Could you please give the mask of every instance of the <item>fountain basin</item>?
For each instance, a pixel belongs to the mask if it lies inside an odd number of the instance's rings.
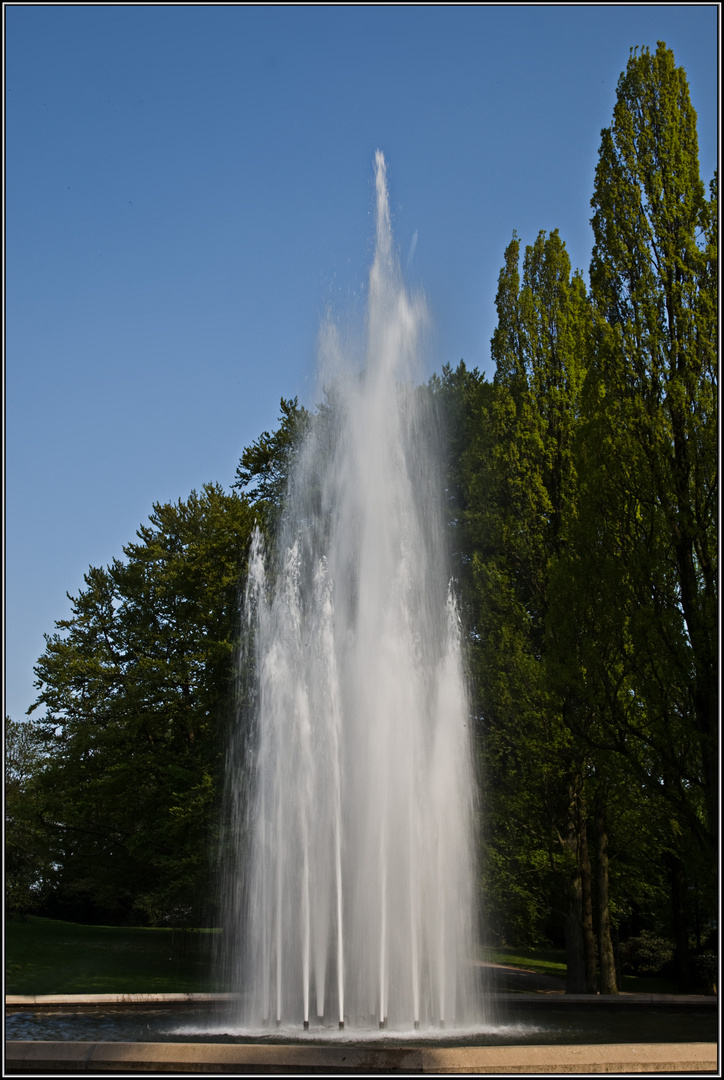
[[[662,995],[619,995],[615,997],[542,994],[499,994],[491,999],[498,1021],[474,1026],[415,1028],[414,1023],[380,1030],[376,1023],[348,1020],[343,1030],[333,1016],[322,1022],[313,1017],[307,1030],[300,1021],[255,1029],[240,1028],[231,1007],[234,995],[94,995],[84,998],[68,995],[29,999],[9,996],[6,1002],[6,1038],[13,1041],[187,1043],[243,1045],[375,1046],[379,1048],[430,1047],[618,1044],[716,1042],[718,1035],[717,999],[713,997]]]
[[[126,1043],[10,1042],[6,1051],[6,1073],[70,1072],[75,1074],[106,1072],[254,1073],[314,1074],[387,1073],[417,1074],[463,1073],[500,1075],[507,1073],[547,1074],[713,1072],[718,1068],[716,1043],[587,1045],[581,1046],[414,1047],[305,1046],[301,1045],[218,1045],[151,1043]]]
[[[495,994],[492,1002],[506,1019],[487,1027],[438,1030],[403,1030],[347,1027],[341,1032],[334,1020],[325,1026],[312,1022],[306,1032],[298,1025],[253,1032],[229,1031],[225,1018],[235,995],[61,995],[6,998],[6,1073],[96,1072],[339,1073],[561,1073],[712,1072],[717,1070],[718,1011],[716,998],[666,995],[622,995],[612,997],[547,994]]]

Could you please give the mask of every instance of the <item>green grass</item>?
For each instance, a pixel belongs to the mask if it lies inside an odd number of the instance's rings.
[[[516,947],[504,946],[494,949],[486,950],[485,959],[493,963],[506,964],[511,966],[523,968],[543,974],[565,978],[567,968],[566,964],[565,949],[523,949]]]
[[[653,994],[665,993],[676,994],[680,993],[677,985],[675,981],[661,978],[647,977],[640,977],[624,975],[622,979],[622,984],[619,989],[625,992]]]
[[[212,967],[214,931],[181,932],[162,929],[89,926],[31,916],[26,922],[6,920],[6,990],[7,994],[213,992],[224,989],[214,977]]]
[[[494,963],[506,964],[515,967],[519,967],[542,974],[556,976],[565,979],[567,971],[565,949],[523,949],[515,947],[500,947],[485,951],[485,959]],[[659,978],[647,978],[624,975],[619,989],[625,992],[650,994],[659,993],[679,993],[675,981]]]
[[[216,992],[226,989],[214,976],[212,960],[216,932],[205,930],[182,933],[164,929],[89,926],[31,916],[26,922],[8,920],[5,925],[6,941],[6,994],[39,994]],[[485,951],[484,959],[566,979],[565,950],[502,947]],[[624,977],[621,989],[628,992],[649,993],[677,993],[675,984],[667,980]]]

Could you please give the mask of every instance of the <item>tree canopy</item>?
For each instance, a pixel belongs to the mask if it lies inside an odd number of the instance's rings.
[[[42,739],[43,755],[34,797],[37,816],[48,832],[58,869],[53,896],[57,911],[106,913],[124,921],[133,915],[154,920],[173,911],[187,918],[204,910],[209,846],[215,828],[224,739],[233,714],[238,582],[243,574],[254,515],[247,501],[209,484],[183,502],[155,506],[148,525],[140,527],[137,539],[108,568],[89,568],[83,590],[71,600],[72,616],[58,622],[58,632],[46,637],[46,650],[36,668],[39,697],[33,708],[46,707],[35,727]]]

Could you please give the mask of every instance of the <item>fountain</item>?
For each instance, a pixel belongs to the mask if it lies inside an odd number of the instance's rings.
[[[426,318],[424,302],[406,292],[393,250],[384,157],[376,154],[376,252],[371,270],[362,371],[355,368],[331,324],[322,333],[322,363],[328,398],[298,454],[289,483],[287,505],[270,556],[257,531],[252,544],[244,609],[247,647],[243,661],[251,703],[232,754],[233,830],[239,855],[228,869],[225,925],[234,940],[231,984],[240,988],[240,1025],[245,1028],[281,1025],[426,1029],[484,1020],[476,944],[477,914],[474,844],[475,788],[457,605],[447,580],[439,476],[426,397],[417,388],[420,337]]]
[[[328,396],[292,471],[285,515],[268,554],[258,534],[252,545],[244,610],[247,647],[241,663],[245,705],[229,758],[231,851],[226,873],[224,950],[238,995],[139,995],[143,1004],[123,996],[8,1000],[6,1067],[11,1072],[171,1071],[312,1072],[601,1072],[716,1072],[717,999],[516,994],[503,1024],[490,1014],[494,996],[483,992],[478,964],[474,819],[477,811],[458,614],[447,580],[437,468],[425,396],[413,387],[425,306],[406,292],[393,254],[384,163],[377,155],[377,248],[371,274],[363,371],[354,370],[331,327],[323,334]]]

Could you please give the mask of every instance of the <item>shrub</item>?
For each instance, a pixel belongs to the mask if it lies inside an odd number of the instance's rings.
[[[672,960],[674,952],[673,944],[666,939],[658,937],[647,931],[643,931],[638,935],[621,944],[621,961],[623,973],[650,977],[662,975],[666,967]]]

